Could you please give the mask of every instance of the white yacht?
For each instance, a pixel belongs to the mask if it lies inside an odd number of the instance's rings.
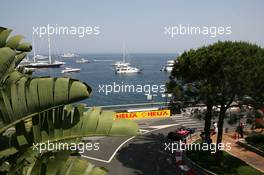
[[[62,61],[55,60],[52,64],[56,64],[65,65],[66,63]]]
[[[33,59],[40,60],[48,59],[48,57],[46,56],[41,55],[37,54],[39,55],[35,55]]]
[[[130,63],[125,61],[126,60],[121,61],[118,61],[112,65],[115,67],[129,66],[132,65]]]
[[[165,66],[162,67],[161,71],[171,72],[172,71],[174,66],[175,60],[168,60]]]
[[[75,54],[73,53],[64,53],[64,54],[60,56],[63,58],[71,58],[75,57]]]
[[[141,69],[135,68],[136,67],[127,66],[123,66],[121,67],[116,69],[116,74],[124,74],[137,73],[141,72]]]
[[[126,62],[126,57],[125,46],[123,46],[123,60],[121,61],[119,61],[113,64],[113,65],[115,68],[115,73],[118,74],[124,74],[137,73],[141,72],[141,69],[134,67],[133,68],[129,62]]]
[[[81,59],[76,60],[76,63],[89,63],[90,61],[86,59],[83,58]]]
[[[59,67],[65,64],[65,62],[57,61],[56,59],[53,63],[51,57],[51,53],[50,38],[48,34],[48,51],[49,49],[48,61],[45,60],[41,61],[35,59],[37,58],[35,53],[35,49],[33,49],[33,55],[34,53],[33,59],[35,61],[26,65],[25,66],[25,67],[30,68],[54,68]],[[34,38],[33,40],[33,47],[34,45]]]
[[[116,68],[125,67],[126,66],[128,66],[132,65],[128,62],[123,61],[119,61],[117,62],[112,65]]]
[[[76,68],[65,67],[65,69],[60,72],[63,73],[67,73],[74,72],[78,72],[82,69]]]

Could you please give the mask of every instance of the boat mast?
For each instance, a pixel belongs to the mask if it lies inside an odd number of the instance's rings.
[[[33,33],[32,38],[33,52],[33,61],[36,62],[36,55],[35,46],[34,35]]]
[[[125,54],[126,56],[125,47],[125,43],[123,41],[123,63],[125,63]]]
[[[49,57],[48,55],[49,60],[49,64],[51,64],[51,50],[50,41],[50,37],[48,33],[48,51]]]

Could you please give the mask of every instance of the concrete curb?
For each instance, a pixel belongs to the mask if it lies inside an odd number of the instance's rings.
[[[236,143],[242,147],[243,147],[263,157],[264,157],[264,152],[253,146],[249,144],[244,140],[238,140]]]

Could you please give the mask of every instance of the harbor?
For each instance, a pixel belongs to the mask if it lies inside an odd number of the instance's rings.
[[[89,84],[93,89],[91,98],[90,98],[81,102],[85,103],[89,106],[112,105],[124,104],[129,103],[139,103],[160,102],[166,102],[166,98],[162,96],[163,93],[139,92],[141,93],[134,92],[126,93],[111,93],[106,95],[99,91],[99,86],[103,84],[110,84],[114,81],[116,84],[145,85],[165,85],[168,80],[169,72],[162,72],[161,70],[164,65],[166,65],[168,60],[176,59],[178,53],[166,54],[153,54],[149,53],[143,54],[131,54],[127,55],[127,61],[134,65],[143,69],[141,73],[133,74],[116,74],[114,69],[112,65],[119,61],[123,59],[123,53],[119,53],[115,54],[79,54],[79,57],[63,58],[59,57],[59,55],[53,55],[51,56],[58,59],[66,64],[58,68],[48,68],[36,69],[33,73],[33,75],[40,76],[50,76],[54,77],[59,76],[69,76],[76,79],[79,79]],[[70,73],[62,73],[66,67],[81,69]],[[77,63],[77,61],[83,59],[89,60],[89,63]],[[147,93],[154,96],[152,100],[147,100]],[[31,55],[28,56],[31,58]]]

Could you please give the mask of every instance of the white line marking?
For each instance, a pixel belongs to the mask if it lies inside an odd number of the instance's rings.
[[[111,157],[107,160],[97,158],[84,155],[80,155],[83,157],[89,159],[98,161],[106,163],[110,163],[120,148],[125,144],[137,136],[133,136],[129,138],[119,145],[117,149],[114,152]],[[170,125],[163,125],[155,126],[155,129],[142,133],[142,135],[155,131],[163,129],[170,127],[180,125],[178,124],[172,124]],[[153,127],[154,129],[154,126]]]
[[[151,126],[148,128],[153,128],[158,129],[156,128],[161,129],[167,128],[173,126],[178,126],[179,124],[178,123],[176,124],[163,125]],[[152,129],[151,131],[153,131]]]
[[[149,131],[150,130],[140,129],[140,132],[144,133]]]
[[[110,160],[105,160],[96,158],[83,155],[80,156],[90,159],[99,161],[107,163],[110,163],[119,149],[125,144],[129,141],[136,137],[137,136],[134,136],[129,138],[119,145],[119,147],[117,148],[109,159]]]

